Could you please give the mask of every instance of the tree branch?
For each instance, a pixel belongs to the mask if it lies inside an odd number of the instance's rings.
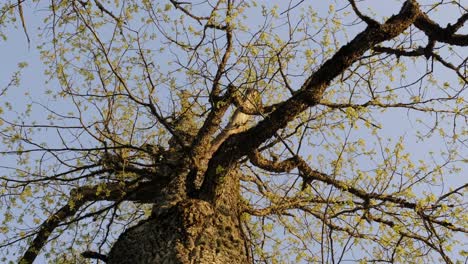
[[[273,112],[255,126],[245,132],[234,135],[225,141],[211,159],[208,166],[201,189],[201,196],[208,201],[214,201],[217,186],[221,177],[219,168],[228,169],[235,164],[238,159],[254,150],[262,143],[273,136],[278,130],[283,128],[298,115],[310,107],[317,105],[320,101],[325,91],[332,80],[343,72],[363,55],[367,51],[375,45],[384,41],[389,40],[399,35],[413,23],[420,13],[418,4],[413,0],[406,1],[398,15],[394,15],[379,27],[368,27],[350,42],[342,47],[335,55],[324,63],[321,68],[311,75],[304,83],[299,91],[289,99],[279,104]]]
[[[125,200],[144,203],[145,202],[150,202],[154,195],[159,190],[153,185],[145,184],[141,184],[138,182],[123,183],[125,184],[115,183],[109,183],[103,186],[85,186],[70,190],[70,199],[68,203],[60,208],[56,213],[52,215],[40,225],[35,238],[30,244],[28,248],[18,263],[33,263],[35,259],[53,232],[65,219],[74,215],[85,203],[95,201],[114,201],[118,203]]]
[[[417,49],[408,51],[400,49],[395,49],[387,47],[383,47],[379,46],[372,49],[377,52],[380,52],[389,54],[393,54],[397,56],[397,58],[402,56],[407,57],[416,57],[424,55],[427,59],[432,57],[446,67],[455,71],[456,74],[466,83],[468,83],[468,78],[462,74],[459,70],[463,63],[458,67],[450,63],[445,60],[439,55],[433,51],[434,46],[434,42],[432,40],[426,48],[420,47]]]
[[[430,39],[441,42],[447,43],[453,45],[464,46],[468,46],[468,35],[455,34],[456,31],[463,26],[463,25],[468,18],[468,15],[466,14],[459,18],[456,23],[452,27],[450,24],[445,28],[443,28],[435,22],[428,17],[427,14],[420,12],[414,24],[417,28],[423,31]]]
[[[202,24],[201,21],[204,20],[209,20],[210,18],[211,17],[197,16],[193,14],[188,10],[181,5],[189,5],[192,3],[186,2],[181,2],[173,0],[170,0],[170,1],[174,6],[177,9],[179,9],[184,13],[190,17],[196,20],[200,25]]]
[[[375,20],[361,13],[357,7],[355,0],[349,0],[349,1],[351,5],[353,10],[359,18],[360,18],[365,22],[371,27],[377,27],[381,25]]]
[[[224,96],[221,96],[221,80],[233,49],[233,30],[230,22],[226,22],[226,47],[221,60],[218,66],[209,97],[212,109],[201,128],[198,132],[191,147],[191,155],[196,171],[192,172],[193,179],[187,179],[187,188],[189,192],[196,196],[198,195],[196,189],[195,183],[203,172],[198,172],[206,163],[208,159],[206,150],[210,148],[210,143],[212,135],[215,133],[221,123],[222,119],[230,104],[232,99],[229,93],[232,87],[231,83],[228,87],[227,91]],[[232,10],[232,4],[231,0],[227,1],[226,17],[230,17]]]
[[[98,253],[99,252],[90,251],[86,251],[81,253],[82,257],[85,258],[97,259],[103,261],[103,262],[107,262],[108,258],[106,255]]]
[[[292,170],[297,167],[298,163],[297,159],[295,157],[291,158],[285,160],[280,162],[276,161],[269,160],[265,158],[256,150],[253,153],[249,155],[249,158],[252,164],[262,169],[272,172],[278,172],[276,173],[284,172],[288,172]]]

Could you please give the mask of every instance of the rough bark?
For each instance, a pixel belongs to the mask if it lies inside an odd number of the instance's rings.
[[[239,187],[239,180],[234,173],[227,173],[223,187],[217,195],[219,199],[216,204],[211,204],[205,201],[194,198],[182,199],[168,208],[154,210],[152,217],[129,229],[121,235],[113,247],[108,257],[108,263],[119,264],[130,263],[134,264],[145,263],[211,263],[249,263],[249,258],[247,242],[244,238],[240,222]]]
[[[248,257],[237,215],[230,215],[215,209],[205,201],[194,199],[190,199],[179,203],[158,217],[152,218],[126,231],[119,239],[110,253],[108,263],[209,263],[248,263]]]

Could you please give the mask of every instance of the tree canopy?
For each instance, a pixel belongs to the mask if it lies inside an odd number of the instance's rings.
[[[467,260],[466,239],[468,218],[465,195],[467,190],[467,80],[468,12],[464,1],[303,1],[262,1],[206,0],[194,1],[8,0],[0,6],[0,35],[6,45],[15,31],[22,34],[24,51],[38,56],[19,63],[0,83],[0,250],[0,262],[90,263],[97,260],[112,263],[219,263],[229,260],[239,263],[427,263],[431,262],[462,263]],[[26,86],[28,63],[41,59],[38,77]]]

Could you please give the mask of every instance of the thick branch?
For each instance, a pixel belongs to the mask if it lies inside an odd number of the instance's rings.
[[[225,72],[225,70],[233,48],[233,33],[230,23],[226,23],[226,47],[222,58],[218,66],[210,94],[210,101],[213,107],[210,113],[206,119],[202,127],[199,131],[193,143],[192,150],[192,154],[196,164],[195,164],[198,169],[202,164],[204,159],[203,154],[210,142],[212,134],[213,135],[221,123],[223,116],[227,110],[231,101],[230,91],[232,90],[232,86],[230,84],[227,88],[228,91],[225,96],[220,96],[221,92],[221,78]],[[230,17],[231,13],[232,5],[231,1],[228,1],[226,13],[226,17]]]
[[[283,161],[277,162],[279,161],[272,161],[265,158],[258,151],[254,151],[253,153],[249,155],[249,158],[252,163],[253,164],[258,167],[271,172],[288,172],[296,168],[298,163],[296,158],[290,158]]]
[[[468,19],[468,15],[466,14],[459,18],[457,22],[452,26],[450,25],[445,28],[443,28],[435,22],[428,17],[427,14],[420,12],[414,24],[417,28],[423,31],[430,39],[441,42],[447,43],[453,45],[464,46],[468,46],[468,35],[455,34],[456,30],[458,30],[464,23]]]
[[[80,254],[84,257],[82,258],[88,258],[102,260],[100,261],[106,262],[108,261],[108,257],[106,255],[98,253],[99,252],[88,251],[86,251]]]
[[[325,62],[322,67],[308,78],[297,93],[289,99],[278,105],[274,111],[254,127],[245,132],[234,135],[224,142],[210,160],[208,169],[205,175],[201,190],[201,196],[206,200],[214,201],[217,186],[221,177],[219,168],[228,169],[235,164],[238,159],[254,150],[262,143],[273,136],[278,130],[283,128],[298,115],[309,107],[317,105],[321,99],[326,89],[332,80],[343,72],[363,55],[364,53],[377,44],[392,39],[400,34],[411,25],[420,13],[418,5],[415,1],[407,0],[399,14],[392,17],[379,27],[368,27],[354,38],[351,42],[342,47],[333,57]]]
[[[72,207],[69,203],[64,206],[53,215],[51,216],[44,222],[41,225],[34,240],[30,243],[28,248],[21,259],[20,259],[19,263],[23,263],[27,264],[29,263],[33,263],[40,251],[46,243],[49,237],[55,228],[65,219],[70,216],[74,215],[79,208],[85,203],[85,199],[76,201]]]
[[[365,201],[369,201],[373,199],[396,204],[400,207],[414,210],[419,215],[427,221],[435,223],[451,230],[467,233],[468,231],[462,227],[458,227],[449,222],[439,220],[426,214],[418,209],[416,203],[410,202],[402,198],[400,198],[390,195],[370,192],[354,187],[331,176],[313,169],[300,157],[297,156],[280,162],[267,160],[257,151],[255,151],[249,155],[250,160],[255,166],[271,172],[288,172],[293,169],[298,168],[302,175],[304,183],[308,184],[315,180],[331,185],[341,191],[350,193]],[[291,209],[301,204],[301,201],[296,201],[296,203],[282,204],[274,208],[268,208],[264,210],[250,210],[250,213],[254,215],[268,214],[275,210],[279,211],[280,209],[285,210]],[[453,192],[451,192],[441,197],[438,201],[442,200],[447,196],[457,192],[466,187],[467,183]],[[427,208],[436,208],[436,204]]]

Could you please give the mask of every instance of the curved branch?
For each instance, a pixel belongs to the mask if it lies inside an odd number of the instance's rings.
[[[37,256],[40,252],[53,232],[65,219],[74,215],[85,203],[95,201],[115,201],[116,203],[126,200],[138,202],[150,202],[154,194],[158,192],[154,185],[146,184],[141,184],[137,183],[127,183],[123,184],[117,183],[109,183],[103,186],[84,186],[71,190],[70,195],[70,199],[68,203],[60,208],[56,213],[52,215],[40,225],[35,238],[30,244],[28,248],[18,263],[33,263]]]
[[[298,163],[297,159],[295,157],[291,158],[285,160],[280,162],[276,161],[269,160],[263,157],[258,151],[254,151],[253,153],[249,155],[249,158],[252,164],[262,169],[272,172],[288,172],[292,170],[297,167]]]
[[[355,0],[349,0],[349,1],[351,5],[353,10],[359,18],[360,18],[370,26],[372,27],[376,27],[380,25],[377,21],[361,13],[357,6],[355,2]]]
[[[65,219],[70,216],[74,215],[81,206],[85,203],[84,199],[76,201],[72,206],[68,203],[60,209],[53,215],[43,222],[40,227],[34,240],[30,243],[28,248],[18,263],[33,263],[40,251],[46,243],[50,235],[57,226]]]
[[[457,20],[457,21],[453,26],[449,24],[446,28],[443,28],[435,22],[429,18],[427,14],[420,12],[420,13],[414,23],[417,28],[421,30],[431,39],[437,41],[442,42],[453,45],[464,46],[468,46],[468,35],[455,34],[456,31],[463,26],[463,25],[468,18],[468,14],[465,14]]]

